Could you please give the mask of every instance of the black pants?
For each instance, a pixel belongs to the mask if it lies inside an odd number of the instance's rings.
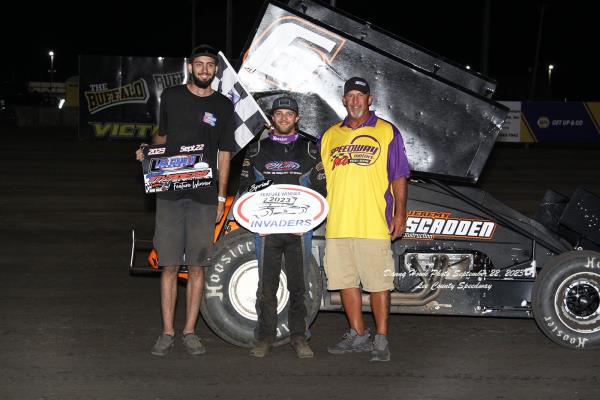
[[[256,333],[257,340],[274,340],[277,334],[277,325],[278,321],[276,296],[279,285],[279,279],[282,263],[282,255],[284,256],[288,290],[290,294],[288,321],[289,326],[282,329],[289,329],[291,337],[305,337],[307,328],[306,319],[304,265],[310,254],[310,235],[299,236],[294,234],[274,234],[263,237],[257,237],[257,243],[259,266],[259,281],[256,305],[258,317],[258,325]]]

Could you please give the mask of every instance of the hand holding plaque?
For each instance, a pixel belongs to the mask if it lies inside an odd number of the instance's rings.
[[[155,193],[171,191],[191,190],[211,186],[213,183],[213,173],[208,163],[204,162],[204,144],[194,144],[178,146],[175,153],[169,151],[167,145],[160,145],[144,146],[142,149],[144,156],[142,163],[144,175],[144,184],[146,193]]]

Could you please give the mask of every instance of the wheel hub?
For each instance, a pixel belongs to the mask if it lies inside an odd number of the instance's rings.
[[[238,267],[230,279],[228,289],[228,294],[230,302],[235,311],[246,318],[254,321],[258,320],[256,309],[256,295],[259,277],[257,260],[251,260]],[[277,314],[281,313],[287,304],[289,299],[289,292],[287,289],[287,276],[282,269],[279,280],[279,287],[276,294],[277,302]]]
[[[599,289],[586,281],[575,281],[566,290],[564,303],[565,302],[565,308],[577,318],[587,319],[598,311],[600,304],[600,293]]]
[[[600,331],[600,275],[588,272],[580,272],[567,277],[558,286],[555,294],[554,303],[557,317],[569,329],[580,334],[587,334]]]

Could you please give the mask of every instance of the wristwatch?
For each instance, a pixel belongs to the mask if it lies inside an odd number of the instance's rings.
[[[219,202],[223,203],[226,202],[226,197],[220,196],[217,197],[218,201]]]

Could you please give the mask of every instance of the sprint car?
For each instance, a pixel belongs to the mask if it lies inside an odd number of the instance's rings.
[[[395,288],[391,293],[391,313],[534,318],[542,332],[555,343],[574,349],[587,349],[600,347],[600,231],[586,228],[600,215],[600,198],[582,188],[578,189],[571,199],[557,198],[558,194],[549,191],[534,219],[525,216],[494,199],[489,193],[473,187],[448,185],[433,179],[411,180],[409,187],[407,229],[403,238],[392,243],[395,270],[390,272],[394,277]],[[232,219],[225,219],[216,230],[216,263],[206,270],[206,281],[201,312],[205,321],[218,336],[235,345],[249,347],[253,344],[256,321],[255,305],[258,276],[254,234],[240,227]],[[314,231],[312,245],[312,265],[304,272],[307,285],[306,305],[310,324],[320,310],[342,311],[340,292],[326,290],[326,278],[322,266],[325,241],[323,226]],[[284,266],[280,278],[280,288],[277,294],[278,308],[277,345],[289,341],[287,280]],[[133,271],[148,270],[147,266],[138,263],[139,253],[148,253],[147,241],[136,240],[135,235],[130,267]],[[148,258],[152,270],[158,270],[156,254],[153,250]],[[369,296],[363,295],[363,310],[369,311]]]
[[[293,88],[302,116],[298,127],[315,138],[343,116],[339,99],[344,80],[353,76],[369,76],[374,108],[380,116],[394,123],[402,133],[414,179],[409,182],[406,234],[392,243],[395,287],[391,294],[391,313],[534,318],[542,332],[555,343],[574,349],[600,348],[600,198],[580,187],[569,199],[549,190],[534,218],[529,218],[496,200],[490,193],[464,183],[476,183],[508,112],[508,108],[491,99],[497,82],[445,59],[359,19],[340,12],[329,5],[311,0],[268,0],[244,55],[239,77],[265,111],[275,97]],[[251,347],[257,319],[255,305],[258,277],[254,235],[225,218],[215,229],[216,263],[207,269],[201,314],[212,330],[223,339],[235,345]],[[307,316],[309,325],[320,310],[342,311],[340,292],[326,290],[326,277],[322,268],[325,241],[323,225],[313,233],[311,266],[305,271]],[[150,250],[151,242],[137,239],[134,231],[130,269],[158,271],[156,253]],[[289,341],[287,279],[284,267],[281,274],[278,301],[277,345]],[[369,297],[364,295],[363,310],[369,311]]]

